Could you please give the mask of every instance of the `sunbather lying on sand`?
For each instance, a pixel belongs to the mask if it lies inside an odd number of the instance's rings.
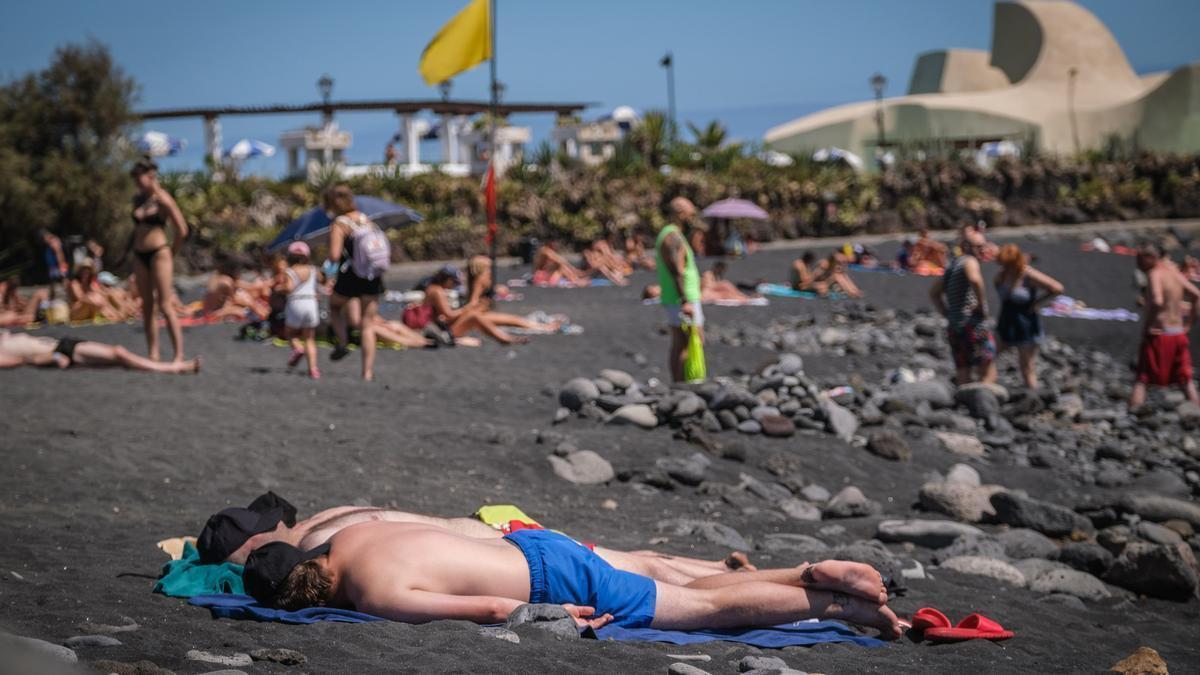
[[[812,290],[822,296],[826,295],[831,291],[838,291],[852,298],[863,298],[863,293],[851,279],[847,270],[847,258],[843,253],[835,251],[825,260],[818,265],[808,290]]]
[[[617,285],[624,285],[628,283],[625,277],[632,273],[633,269],[627,261],[615,252],[605,239],[597,239],[583,253],[589,271],[597,272]]]
[[[877,628],[885,639],[900,636],[900,620],[886,605],[887,595],[879,574],[872,567],[856,562],[831,561],[785,569],[716,574],[680,586],[614,568],[592,551],[563,535],[547,531],[522,530],[498,539],[478,539],[433,526],[405,523],[362,523],[341,530],[325,544],[305,553],[287,543],[274,543],[252,553],[243,572],[247,592],[263,603],[292,611],[317,605],[351,609],[398,621],[420,623],[441,619],[502,623],[515,608],[528,602],[562,604],[580,627],[614,624],[629,628],[648,627],[676,630],[764,627],[811,618],[837,619]]]
[[[557,244],[553,241],[547,241],[538,250],[533,259],[533,284],[555,286],[565,283],[572,286],[587,286],[590,282],[590,275],[574,266],[568,261],[556,250]]]
[[[625,240],[624,246],[626,259],[634,269],[642,269],[653,271],[657,268],[653,256],[646,252],[644,243],[640,235],[636,234],[630,234]]]
[[[16,326],[35,322],[40,304],[50,299],[49,291],[45,289],[36,290],[28,300],[19,294],[19,281],[16,277],[0,281],[0,326]]]
[[[343,506],[327,509],[305,520],[295,522],[295,508],[272,492],[259,497],[247,508],[228,508],[210,517],[196,544],[203,562],[214,563],[228,560],[242,565],[252,551],[273,542],[285,542],[306,551],[325,543],[340,530],[359,523],[385,521],[435,526],[464,536],[485,539],[496,539],[503,536],[502,532],[474,518],[443,518],[384,508]],[[723,561],[710,561],[646,551],[623,552],[596,546],[596,554],[615,567],[671,583],[685,584],[699,577],[741,569],[754,570],[744,553],[734,551]]]
[[[742,292],[736,285],[724,278],[726,267],[725,262],[717,261],[709,271],[704,272],[701,278],[701,303],[714,303],[720,301],[747,301],[755,297]]]
[[[154,361],[131,353],[124,347],[67,337],[59,339],[32,336],[24,333],[12,333],[8,331],[0,331],[0,368],[9,368],[21,366],[33,366],[66,368],[73,367],[108,367],[117,366],[132,370],[163,373],[194,373],[200,371],[201,361],[198,357],[189,361],[171,362]]]

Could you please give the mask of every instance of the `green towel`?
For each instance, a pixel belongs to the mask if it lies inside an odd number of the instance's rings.
[[[217,564],[204,564],[200,562],[199,555],[192,543],[188,542],[184,546],[182,559],[169,561],[164,565],[160,577],[156,582],[153,591],[169,596],[187,598],[198,595],[223,594],[244,594],[244,589],[242,576],[243,566],[228,562]]]

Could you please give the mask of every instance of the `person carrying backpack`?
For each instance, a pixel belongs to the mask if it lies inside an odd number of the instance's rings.
[[[376,347],[374,320],[378,314],[379,299],[384,291],[383,278],[390,261],[390,245],[384,232],[355,206],[353,193],[345,183],[337,183],[324,193],[324,207],[334,219],[330,229],[330,260],[337,260],[337,277],[330,300],[330,317],[338,342],[331,358],[336,361],[348,354],[347,310],[352,308],[351,300],[358,298],[360,309],[350,321],[359,326],[361,332],[362,376],[365,381],[373,380],[373,369]]]

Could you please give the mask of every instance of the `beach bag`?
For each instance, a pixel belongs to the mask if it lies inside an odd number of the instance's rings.
[[[354,249],[351,261],[351,268],[355,275],[363,279],[372,280],[382,276],[390,266],[390,243],[385,233],[375,224],[365,217],[362,222],[357,223],[351,227],[351,236],[354,243]]]
[[[696,382],[703,382],[706,378],[707,373],[703,342],[699,332],[694,326],[687,324],[684,329],[688,332],[687,356],[684,365],[684,380],[689,383]]]
[[[422,330],[433,320],[433,307],[428,304],[422,303],[407,306],[402,313],[402,322],[408,327],[415,330]]]

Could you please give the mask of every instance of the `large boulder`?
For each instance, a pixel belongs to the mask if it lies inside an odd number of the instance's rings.
[[[1148,494],[1126,494],[1119,500],[1119,505],[1123,510],[1134,513],[1143,518],[1157,522],[1164,522],[1168,520],[1177,519],[1186,521],[1196,528],[1200,528],[1200,505],[1190,501],[1162,495]]]
[[[711,542],[733,550],[742,551],[751,551],[751,546],[743,536],[731,527],[715,522],[681,518],[658,521],[657,528],[662,533],[675,536],[697,536]]]
[[[1187,601],[1196,595],[1198,580],[1195,557],[1186,545],[1169,546],[1140,542],[1127,544],[1105,576],[1105,581],[1150,596],[1179,601]]]
[[[1110,597],[1111,593],[1100,580],[1089,574],[1072,569],[1055,569],[1044,572],[1030,582],[1030,589],[1036,592],[1048,594],[1059,593],[1071,595],[1086,600],[1095,601]]]
[[[1094,534],[1094,528],[1090,520],[1068,508],[1055,504],[1021,496],[1012,492],[999,492],[993,494],[990,501],[997,514],[991,518],[994,522],[1033,529],[1051,537],[1068,537],[1074,532],[1081,532],[1087,535]]]
[[[859,426],[859,422],[854,413],[829,398],[823,398],[821,404],[825,417],[826,429],[845,442],[850,442]]]
[[[611,383],[617,388],[623,390],[629,389],[634,383],[634,378],[627,372],[615,369],[604,369],[600,371],[600,377]]]
[[[984,532],[978,528],[953,521],[943,520],[885,520],[878,523],[876,537],[883,542],[909,542],[929,548],[943,548],[950,545],[956,539],[964,535],[975,536],[983,536]]]
[[[942,448],[952,453],[969,457],[984,457],[985,449],[981,441],[976,437],[960,433],[943,431],[934,431],[933,433],[940,443]]]
[[[569,381],[564,385],[559,394],[559,403],[570,410],[578,411],[587,403],[595,400],[600,396],[600,392],[594,381],[580,377]]]
[[[882,506],[877,502],[866,497],[857,487],[847,486],[828,501],[824,506],[823,515],[827,518],[849,518],[876,515],[882,512]]]
[[[887,429],[881,429],[871,433],[866,446],[869,451],[880,457],[894,461],[909,461],[913,455],[906,440],[897,432]]]
[[[954,389],[948,381],[932,380],[903,383],[892,388],[887,394],[887,399],[905,404],[914,411],[921,402],[926,402],[934,408],[949,408],[954,406],[955,402]]]
[[[1072,542],[1065,545],[1055,554],[1053,559],[1068,565],[1075,569],[1094,576],[1102,576],[1112,567],[1114,560],[1113,554],[1100,545],[1086,542]]]
[[[1000,533],[995,537],[1004,545],[1006,555],[1012,559],[1019,560],[1030,558],[1048,559],[1059,551],[1057,545],[1049,538],[1037,531],[1026,528],[1014,528]]]
[[[974,486],[961,482],[938,481],[924,484],[919,491],[919,501],[922,508],[927,511],[945,514],[964,522],[977,523],[995,514],[990,501],[991,494],[1004,489],[999,486]]]
[[[654,429],[658,424],[658,418],[649,405],[641,404],[631,404],[622,406],[614,411],[609,419],[609,423],[622,424],[631,424],[646,429]]]
[[[615,472],[611,464],[596,453],[589,450],[581,450],[569,454],[565,457],[559,457],[553,454],[547,457],[555,474],[567,481],[577,484],[598,484],[607,482],[615,477]]]
[[[961,573],[984,576],[1018,587],[1026,586],[1026,580],[1023,574],[1011,564],[1001,560],[975,556],[960,556],[943,561],[939,567],[953,570]]]

